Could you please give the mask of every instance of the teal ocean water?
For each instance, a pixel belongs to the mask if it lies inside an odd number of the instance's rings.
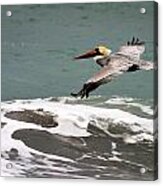
[[[127,73],[94,91],[88,99],[72,98],[69,93],[79,90],[85,81],[100,69],[92,60],[74,61],[73,57],[98,45],[106,45],[114,52],[134,36],[146,42],[146,50],[142,57],[147,60],[154,61],[154,50],[153,46],[154,36],[154,2],[135,2],[131,3],[58,4],[30,5],[18,5],[2,6],[2,53],[1,76],[1,100],[1,175],[17,177],[38,177],[96,179],[155,180],[157,176],[157,157],[156,153],[157,141],[157,117],[157,109],[153,103],[154,70]],[[139,13],[142,7],[146,8],[146,14]],[[12,11],[12,17],[5,16],[8,10]]]
[[[72,91],[80,88],[82,84],[96,72],[99,68],[93,61],[89,60],[77,62],[72,60],[74,56],[88,49],[95,47],[96,45],[103,44],[109,47],[114,51],[118,50],[119,46],[132,39],[133,36],[138,37],[142,40],[153,42],[153,2],[142,2],[140,3],[115,3],[77,4],[37,5],[2,6],[2,100],[8,100],[24,98],[31,98],[55,96],[69,96]],[[145,72],[143,71],[125,75],[107,85],[100,88],[93,94],[109,96],[116,95],[143,98],[153,98],[153,72]],[[144,58],[149,60],[153,60],[153,43],[147,43]],[[140,14],[140,7],[145,7],[147,10],[146,14]],[[12,16],[7,18],[6,14],[7,9],[12,11]]]

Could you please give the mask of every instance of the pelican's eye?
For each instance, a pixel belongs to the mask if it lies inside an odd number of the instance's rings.
[[[99,48],[95,48],[95,50],[97,54],[98,55],[102,55],[100,52]]]

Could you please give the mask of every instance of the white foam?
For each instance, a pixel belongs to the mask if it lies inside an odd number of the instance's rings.
[[[116,126],[122,125],[126,127],[132,131],[139,133],[131,136],[126,135],[125,142],[128,143],[134,143],[145,140],[153,141],[153,120],[137,116],[128,112],[123,111],[119,109],[107,108],[95,107],[86,105],[78,104],[71,104],[65,103],[66,98],[61,101],[50,101],[50,98],[46,99],[40,99],[29,100],[16,100],[12,102],[2,102],[1,107],[2,110],[1,115],[1,121],[8,124],[4,125],[1,131],[2,138],[1,147],[2,152],[8,151],[15,147],[18,151],[20,157],[26,157],[26,161],[30,160],[32,157],[31,153],[42,155],[46,157],[44,163],[49,167],[55,172],[55,166],[47,159],[54,158],[55,160],[68,161],[73,162],[73,160],[66,158],[54,155],[45,154],[41,152],[37,151],[26,146],[22,141],[13,139],[11,136],[16,130],[25,129],[29,129],[45,130],[51,133],[55,133],[67,136],[82,136],[80,137],[92,135],[87,131],[88,124],[92,120],[96,120],[103,128],[107,129],[109,122],[106,121],[109,120]],[[59,124],[57,127],[51,128],[44,128],[40,126],[33,123],[29,123],[21,121],[13,120],[5,117],[5,113],[12,111],[21,111],[26,109],[32,110],[36,110],[41,108],[44,111],[50,113]],[[20,164],[12,164],[16,167],[11,170],[7,170],[6,167],[8,160],[3,159],[2,164],[2,168],[3,176],[13,175],[13,176],[19,172],[20,176],[22,168]],[[108,160],[115,161],[123,161],[115,155],[119,155],[117,151],[115,151],[116,147],[116,143],[112,143],[113,157]],[[33,164],[25,162],[26,169],[31,169]],[[56,169],[62,172],[65,170],[62,166],[59,170],[58,166]],[[104,123],[100,123],[100,119],[103,119]],[[116,99],[117,103],[121,101]],[[71,166],[68,171],[71,172]],[[101,125],[106,125],[104,127]],[[114,100],[111,101],[114,102]]]
[[[150,106],[143,105],[139,103],[128,103],[128,105],[138,107],[145,113],[150,114],[148,115],[153,115],[153,111]]]
[[[116,105],[125,104],[126,102],[130,102],[134,101],[134,99],[129,97],[114,97],[116,98],[111,98],[106,101],[105,103],[109,104],[113,104],[115,105],[118,104]]]
[[[118,97],[116,98],[112,98],[108,100],[105,102],[106,104],[119,105],[123,105],[132,106],[140,108],[143,112],[149,114],[149,115],[153,115],[153,111],[150,106],[145,105],[138,103],[132,102],[135,100],[132,98],[126,98]]]
[[[100,118],[107,120],[108,119],[112,121],[112,123],[120,125],[124,125],[131,129],[132,131],[137,132],[142,132],[152,135],[153,133],[153,120],[137,116],[128,112],[117,109],[104,108],[78,104],[66,104],[59,102],[49,101],[46,99],[37,99],[33,100],[17,100],[11,104],[6,102],[2,103],[2,121],[11,125],[6,128],[6,125],[3,130],[7,130],[6,134],[10,133],[19,128],[36,128],[40,130],[46,130],[52,133],[56,133],[61,134],[67,136],[88,136],[91,134],[87,130],[88,125],[90,120]],[[58,127],[46,129],[32,123],[28,123],[17,121],[12,120],[5,117],[4,116],[5,113],[10,111],[25,110],[23,109],[36,110],[40,108],[54,116],[55,120],[59,123]]]

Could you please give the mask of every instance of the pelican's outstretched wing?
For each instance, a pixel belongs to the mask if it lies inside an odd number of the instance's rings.
[[[132,60],[131,61],[128,57],[117,55],[115,55],[111,57],[108,65],[104,67],[91,78],[85,83],[84,84],[81,90],[77,93],[71,93],[71,95],[77,97],[82,97],[80,98],[86,97],[86,99],[89,95],[89,93],[97,88],[101,85],[111,81],[116,77],[126,72],[129,72],[138,70],[142,69],[147,70],[149,70],[153,68],[153,63],[148,62],[144,61],[140,62],[141,61],[136,62]]]
[[[85,98],[89,97],[89,93],[96,89],[97,88],[101,85],[106,83],[112,80],[117,73],[118,76],[118,72],[115,71],[114,68],[113,68],[109,65],[104,67],[91,78],[89,80],[85,82],[81,90],[77,93],[71,93],[71,95],[77,97],[82,97],[80,98],[87,97]]]
[[[127,44],[120,47],[118,52],[116,53],[120,54],[125,55],[134,60],[138,60],[140,59],[140,55],[145,51],[145,42],[143,41],[141,41],[137,38],[133,37],[132,40],[133,41],[129,41],[126,43]]]

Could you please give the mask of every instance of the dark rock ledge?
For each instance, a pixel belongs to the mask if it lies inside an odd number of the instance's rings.
[[[1,122],[1,128],[2,128],[8,123],[5,122]]]
[[[43,127],[48,127],[46,128],[54,127],[58,126],[58,123],[55,121],[54,120],[53,116],[48,113],[41,111],[35,110],[37,111],[33,110],[25,110],[23,111],[12,111],[5,114],[5,117],[15,120],[22,121],[29,123],[34,123],[42,126]]]

